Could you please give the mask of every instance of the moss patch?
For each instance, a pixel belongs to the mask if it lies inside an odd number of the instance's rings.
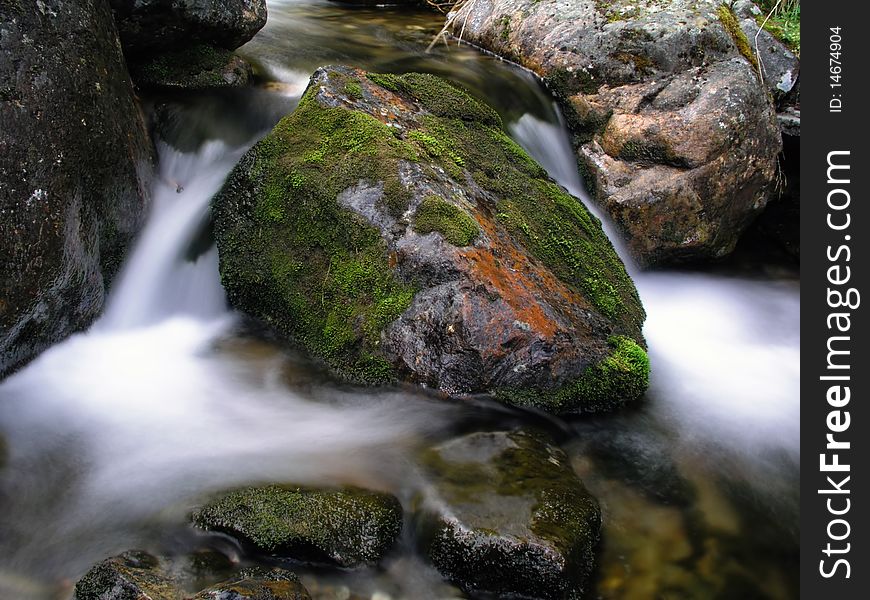
[[[160,54],[146,63],[131,65],[133,79],[139,85],[149,87],[180,87],[192,89],[235,85],[237,81],[225,79],[225,75],[240,67],[232,64],[236,59],[233,52],[205,44],[199,44],[189,48]]]
[[[308,490],[295,487],[268,486],[236,490],[197,510],[192,516],[194,524],[204,529],[225,532],[253,545],[261,552],[317,562],[332,562],[347,567],[378,562],[398,538],[402,524],[402,511],[398,500],[389,495],[357,489],[335,490]]]
[[[369,79],[388,90],[408,96],[419,102],[424,108],[435,116],[474,122],[501,127],[502,121],[496,111],[471,96],[465,91],[437,76],[421,73],[409,73],[404,75],[384,74],[368,74]]]
[[[468,246],[479,236],[479,228],[477,222],[456,206],[437,196],[429,196],[424,199],[418,207],[414,216],[413,227],[418,233],[425,234],[435,231],[439,233],[451,244],[455,246]]]
[[[717,15],[723,26],[734,42],[739,52],[745,58],[757,69],[758,65],[756,57],[747,37],[740,27],[738,20],[730,6],[726,4],[721,4],[717,10]]]
[[[555,390],[500,390],[495,395],[500,399],[516,405],[541,408],[556,414],[574,412],[581,408],[586,412],[603,412],[612,410],[624,404],[641,398],[649,385],[650,366],[647,354],[634,340],[624,336],[612,336],[609,341],[611,352],[608,356],[597,364],[587,368],[579,379]]]

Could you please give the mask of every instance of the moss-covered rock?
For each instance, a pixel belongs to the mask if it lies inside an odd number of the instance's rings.
[[[152,600],[182,600],[185,594],[176,581],[168,576],[160,559],[140,551],[129,551],[118,556],[107,559],[93,567],[76,583],[74,600],[139,600],[146,597]]]
[[[420,500],[419,527],[423,551],[442,574],[470,594],[491,594],[497,597],[554,599],[581,598],[586,588],[587,579],[594,565],[594,548],[598,541],[601,522],[599,508],[572,470],[567,456],[539,433],[516,431],[475,433],[449,442],[429,451],[425,460],[434,490]]]
[[[200,44],[192,47],[170,51],[156,55],[143,62],[132,65],[132,76],[138,86],[144,88],[169,88],[196,89],[241,86],[248,84],[253,74],[251,65],[231,51],[204,44]]]
[[[462,5],[453,23],[455,33],[500,55],[515,60],[539,74],[560,102],[572,132],[581,168],[594,195],[628,240],[628,247],[638,262],[648,265],[717,259],[731,252],[740,236],[774,193],[780,142],[771,97],[759,82],[756,58],[760,54],[768,89],[783,100],[793,88],[798,69],[795,57],[766,33],[758,38],[759,48],[753,47],[757,27],[740,6],[754,6],[744,1],[724,3],[720,0],[594,0],[564,0],[555,11],[553,3],[536,0],[478,0]]]
[[[345,567],[357,567],[378,562],[394,544],[402,528],[402,509],[398,501],[390,495],[358,489],[317,490],[294,487],[267,486],[233,491],[196,510],[192,517],[194,524],[203,529],[227,533],[250,545],[258,552],[308,562],[333,564]]]
[[[577,411],[600,405],[599,398],[582,396],[592,387],[573,385],[613,355],[610,339],[619,335],[632,340],[642,354],[641,326],[645,316],[634,285],[598,222],[579,201],[564,191],[502,130],[499,115],[455,86],[431,74],[378,75],[344,67],[327,67],[316,72],[298,107],[243,158],[213,202],[222,279],[232,304],[275,327],[354,382],[380,383],[403,379],[455,394],[534,389],[541,399],[536,406]],[[647,384],[643,372],[631,371],[640,376],[630,385],[611,385],[611,391],[629,394],[612,398],[609,407],[641,396]],[[567,385],[579,395],[556,402],[544,398],[551,392],[567,396]]]

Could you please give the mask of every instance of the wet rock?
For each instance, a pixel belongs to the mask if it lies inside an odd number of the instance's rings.
[[[498,597],[557,599],[582,597],[594,564],[594,547],[598,543],[601,518],[598,506],[571,469],[568,457],[540,434],[516,431],[474,433],[444,444],[431,451],[426,460],[435,491],[423,500],[419,518],[423,550],[439,571],[469,594],[491,594]]]
[[[234,578],[229,581],[212,586],[193,596],[193,600],[310,600],[311,597],[296,575],[291,572],[279,569],[270,570],[259,568],[244,569]]]
[[[198,509],[193,516],[193,523],[204,529],[226,533],[255,548],[258,552],[308,562],[333,564],[343,567],[357,567],[378,562],[395,543],[402,527],[402,510],[398,501],[390,495],[358,489],[330,490],[314,490],[290,487],[269,486],[234,491]]]
[[[160,559],[141,551],[128,551],[121,555],[107,559],[92,568],[76,583],[74,600],[138,600],[142,598],[153,600],[182,600],[185,595],[176,582],[165,573],[165,566]]]
[[[110,0],[125,52],[130,58],[203,44],[234,50],[249,40],[267,23],[266,0]]]
[[[248,62],[229,51],[206,45],[200,45],[193,47],[161,54],[145,62],[134,65],[132,75],[138,86],[144,88],[171,88],[196,89],[243,86],[248,84],[253,76],[253,70]]]
[[[574,0],[559,2],[478,0],[461,8],[454,22],[454,33],[538,72],[560,101],[573,132],[582,169],[598,200],[628,237],[630,250],[643,265],[719,258],[732,250],[741,234],[772,194],[780,145],[772,103],[757,78],[754,52],[737,16],[718,0],[672,0],[650,3],[617,0],[605,2]],[[788,88],[787,73],[794,74],[794,66],[785,50],[764,37],[764,66],[774,74],[768,81]]]
[[[597,220],[577,200],[551,181],[537,164],[503,132],[498,114],[445,81],[429,75],[375,75],[341,66],[317,70],[299,106],[242,159],[213,203],[222,279],[232,304],[290,336],[348,380],[373,384],[402,379],[454,394],[490,392],[512,403],[558,412],[608,410],[643,395],[648,381],[648,365],[640,329],[645,315],[633,284]]]
[[[183,574],[172,573],[173,565],[170,559],[156,557],[141,551],[129,551],[116,557],[109,558],[95,566],[78,581],[75,587],[74,600],[269,600],[310,600],[310,596],[295,574],[287,570],[253,567],[241,570],[228,580],[211,586],[195,594],[188,591],[192,581]]]
[[[132,238],[142,223],[151,172],[152,151],[122,56],[111,12],[105,0],[60,1],[48,0],[37,2],[0,2],[0,55],[10,58],[0,61],[0,232],[0,264],[0,376],[23,364],[48,346],[89,325],[102,309],[107,283],[117,269]]]

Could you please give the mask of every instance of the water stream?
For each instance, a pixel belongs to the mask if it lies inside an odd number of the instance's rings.
[[[513,136],[565,187],[595,211],[585,191],[559,114],[541,86],[526,72],[467,47],[422,52],[442,21],[432,13],[373,8],[351,9],[320,0],[272,0],[268,26],[240,51],[258,65],[261,83],[247,90],[151,99],[155,110],[171,115],[172,127],[165,127],[150,219],[111,293],[105,314],[90,330],[50,349],[25,369],[0,383],[0,434],[8,446],[6,464],[0,468],[0,598],[69,598],[72,583],[95,561],[131,547],[165,551],[202,543],[184,524],[188,509],[209,493],[241,484],[277,481],[324,485],[352,483],[390,491],[405,499],[415,486],[414,451],[471,418],[502,419],[498,407],[451,405],[412,389],[356,389],[333,382],[319,367],[260,332],[248,328],[226,306],[208,230],[208,202],[236,161],[281,115],[292,109],[314,67],[341,62],[379,71],[422,70],[448,76],[497,107]],[[799,409],[799,285],[795,277],[738,276],[726,271],[640,273],[629,263],[648,314],[645,330],[653,366],[652,386],[643,407],[617,416],[569,422],[564,442],[585,482],[601,502],[606,523],[595,594],[602,598],[792,598],[796,594]],[[382,571],[318,576],[365,593],[383,589],[395,598],[447,597],[431,571],[406,548]],[[625,258],[617,232],[603,219],[609,235]]]

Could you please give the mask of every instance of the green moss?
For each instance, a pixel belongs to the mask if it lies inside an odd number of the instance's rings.
[[[133,78],[139,85],[159,87],[173,87],[196,88],[221,87],[231,84],[224,78],[224,74],[234,57],[231,51],[204,44],[198,44],[191,47],[161,54],[142,64],[131,65]]]
[[[377,230],[337,202],[339,193],[361,182],[391,182],[384,186],[384,202],[406,210],[411,196],[397,180],[398,162],[414,154],[414,147],[397,139],[386,125],[364,113],[338,108],[323,108],[307,94],[295,113],[285,118],[242,162],[227,182],[229,187],[251,180],[256,187],[250,217],[257,237],[236,242],[228,235],[219,236],[222,278],[234,304],[278,327],[347,378],[364,383],[382,383],[394,379],[394,373],[378,355],[380,331],[409,307],[415,291],[413,284],[398,280],[389,267],[386,249]],[[232,231],[232,215],[223,220],[218,210],[218,225]]]
[[[454,205],[437,196],[431,196],[424,198],[417,209],[414,217],[413,226],[418,233],[425,234],[435,231],[439,232],[447,241],[455,246],[466,246],[471,244],[478,236],[480,232],[477,222],[462,210]]]
[[[362,88],[359,82],[352,81],[346,84],[344,89],[346,94],[349,96],[357,99],[362,98],[363,92]]]
[[[382,74],[368,74],[369,79],[388,90],[408,96],[414,99],[435,116],[472,121],[499,127],[502,125],[501,118],[493,109],[472,97],[465,91],[440,77],[423,73],[409,73],[404,75]]]
[[[685,159],[676,155],[672,148],[664,144],[651,141],[629,140],[620,148],[619,155],[620,159],[644,163],[663,164],[686,168],[688,165]]]
[[[499,19],[500,32],[499,36],[502,42],[509,43],[512,28],[511,25],[511,19],[509,15],[504,15]]]
[[[587,368],[579,379],[555,390],[501,390],[496,393],[496,397],[516,405],[543,408],[556,414],[574,412],[579,409],[585,412],[602,412],[612,410],[628,402],[635,401],[642,397],[648,387],[650,369],[647,354],[634,340],[624,336],[613,336],[609,341],[611,352],[608,356],[597,364]]]
[[[228,533],[252,545],[260,552],[319,562],[333,562],[346,567],[377,562],[386,553],[398,537],[402,522],[402,508],[394,496],[357,489],[329,490],[311,490],[295,487],[268,486],[233,491],[193,512],[192,521],[200,528]]]
[[[757,69],[758,66],[756,57],[747,37],[740,27],[738,19],[728,4],[723,4],[718,7],[717,14],[719,19],[723,26],[734,42],[739,52],[745,58]]]

